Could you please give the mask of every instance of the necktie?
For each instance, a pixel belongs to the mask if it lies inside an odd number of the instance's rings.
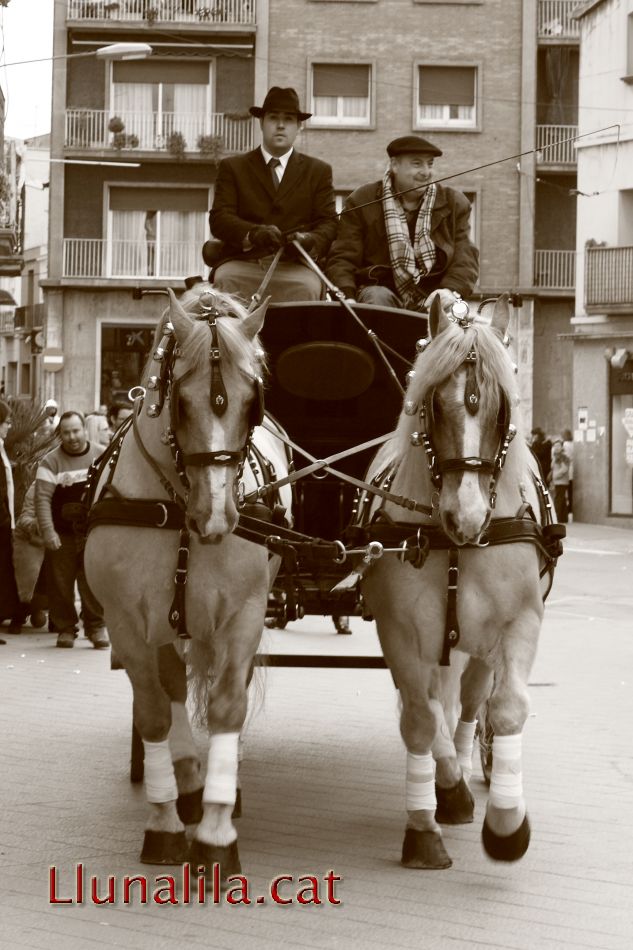
[[[276,170],[281,164],[280,160],[274,157],[269,160],[268,165],[275,190],[279,188],[280,182]]]

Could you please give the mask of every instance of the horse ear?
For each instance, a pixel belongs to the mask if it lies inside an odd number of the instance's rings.
[[[505,336],[509,322],[510,317],[509,298],[509,294],[502,294],[495,302],[491,322],[491,327],[497,331],[502,338]]]
[[[431,338],[435,338],[440,333],[448,326],[450,321],[443,308],[439,294],[436,294],[432,301],[429,322],[429,329]]]
[[[242,324],[242,328],[247,337],[252,340],[261,330],[263,326],[266,313],[271,297],[269,296],[254,310],[248,313]]]
[[[168,288],[169,303],[170,305],[169,318],[174,327],[175,338],[182,345],[193,329],[193,321],[180,304],[172,290]]]

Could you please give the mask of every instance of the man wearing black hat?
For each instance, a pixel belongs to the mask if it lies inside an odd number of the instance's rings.
[[[469,238],[470,204],[462,193],[433,182],[433,159],[443,153],[435,145],[419,136],[409,135],[394,140],[386,147],[390,162],[383,180],[361,186],[350,195],[341,218],[338,235],[328,258],[327,275],[346,295],[361,302],[419,311],[430,304],[437,293],[446,309],[454,300],[454,291],[465,297],[471,293],[478,276],[478,251]]]
[[[259,119],[262,132],[262,146],[252,151],[221,161],[216,182],[214,202],[209,218],[212,234],[223,242],[219,263],[215,270],[214,283],[221,290],[248,298],[257,290],[265,276],[272,254],[295,239],[316,259],[324,258],[335,235],[337,226],[331,167],[323,161],[295,152],[293,145],[301,124],[311,114],[300,111],[297,93],[291,88],[271,87],[261,107],[253,106],[249,112]],[[319,299],[322,295],[321,281],[290,246],[276,268],[268,290],[275,300],[302,300]]]

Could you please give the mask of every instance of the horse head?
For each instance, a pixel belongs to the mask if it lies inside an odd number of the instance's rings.
[[[177,469],[187,490],[187,524],[206,542],[215,542],[234,530],[238,520],[237,499],[239,482],[253,428],[261,422],[263,411],[262,378],[264,353],[259,346],[257,335],[263,324],[268,301],[249,314],[237,301],[205,284],[198,284],[179,301],[170,290],[170,309],[164,316],[161,330],[168,335],[163,357],[166,377],[162,385],[162,395],[169,410],[169,427],[166,440],[171,444]],[[160,415],[161,403],[149,407],[148,415]]]
[[[431,343],[418,358],[408,397],[410,405],[412,395],[420,412],[420,432],[413,433],[412,442],[425,447],[443,530],[455,544],[477,543],[488,526],[496,500],[496,483],[515,429],[510,420],[515,394],[513,366],[503,344],[509,320],[508,298],[504,295],[495,302],[491,325],[476,325],[470,315],[455,317],[445,313],[437,299],[433,303],[429,324]]]

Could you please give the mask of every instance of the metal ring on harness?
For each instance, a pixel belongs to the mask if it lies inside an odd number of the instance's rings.
[[[157,523],[155,527],[159,528],[163,527],[167,522],[168,518],[168,510],[165,504],[160,502],[157,503],[159,508],[162,509],[163,516],[163,520]]]
[[[146,394],[146,389],[142,386],[136,385],[129,390],[127,395],[129,400],[133,402],[138,399],[144,398]]]
[[[345,562],[347,557],[347,551],[342,541],[338,540],[334,540],[333,542],[338,549],[339,553],[337,557],[333,558],[333,562],[337,564],[341,564]]]

